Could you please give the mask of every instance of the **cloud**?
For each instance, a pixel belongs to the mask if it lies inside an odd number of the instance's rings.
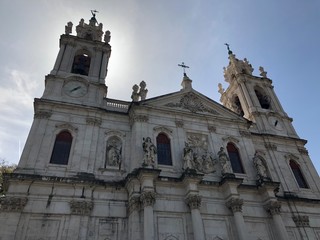
[[[4,73],[1,78],[3,83],[0,87],[0,96],[1,94],[0,103],[1,112],[0,119],[0,157],[12,162],[18,162],[19,142],[24,144],[30,125],[31,125],[33,112],[32,106],[33,98],[39,90],[39,83],[32,79],[35,79],[28,74],[19,70],[6,68],[3,72]]]

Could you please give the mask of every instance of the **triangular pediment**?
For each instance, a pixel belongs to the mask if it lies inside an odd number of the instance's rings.
[[[140,102],[139,106],[143,106],[157,109],[161,109],[170,112],[177,112],[193,114],[197,114],[213,116],[232,119],[245,120],[237,114],[226,108],[220,104],[198,92],[192,89],[191,91],[182,91],[176,92],[169,94],[156,97]]]

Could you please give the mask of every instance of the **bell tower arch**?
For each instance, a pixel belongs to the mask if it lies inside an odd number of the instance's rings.
[[[292,125],[292,118],[288,117],[288,116],[282,107],[272,84],[272,80],[267,77],[267,72],[261,67],[259,66],[260,76],[254,76],[253,73],[254,69],[247,59],[240,60],[233,54],[228,45],[229,65],[224,70],[224,76],[225,80],[229,85],[226,90],[223,89],[221,84],[219,84],[219,92],[221,96],[220,100],[224,106],[237,113],[247,119],[255,123],[259,132],[264,133],[283,135],[293,137],[298,137]]]

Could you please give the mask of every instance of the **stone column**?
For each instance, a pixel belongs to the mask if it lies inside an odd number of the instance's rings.
[[[186,197],[186,202],[190,208],[191,212],[192,224],[193,228],[194,238],[196,240],[205,240],[205,235],[203,223],[202,218],[200,213],[201,201],[201,196],[192,194]]]
[[[161,171],[161,170],[146,168],[140,168],[138,171],[138,178],[140,182],[141,186],[141,192],[140,199],[144,212],[144,216],[143,225],[144,229],[143,233],[144,235],[143,239],[146,240],[152,240],[155,238],[154,231],[154,211],[153,207],[155,203],[155,190],[154,181],[159,175]]]
[[[238,235],[238,239],[241,240],[245,240],[249,239],[248,236],[246,227],[242,213],[242,211],[243,199],[231,197],[226,203],[226,206],[233,212],[234,218],[235,223]]]
[[[140,220],[140,211],[141,207],[140,200],[140,184],[139,180],[135,177],[130,175],[127,177],[126,188],[128,192],[128,212],[127,210],[128,216],[128,239],[131,240],[139,240],[141,239]]]
[[[265,207],[266,211],[270,213],[272,215],[273,223],[274,228],[277,236],[277,239],[282,240],[288,240],[289,238],[284,224],[281,217],[280,212],[281,207],[281,203],[277,201],[270,201]]]
[[[146,191],[141,193],[140,199],[144,210],[144,240],[153,240],[154,238],[154,221],[153,206],[155,202],[155,192],[151,191]]]
[[[130,197],[128,205],[128,239],[131,240],[139,240],[141,239],[140,234],[140,223],[139,219],[140,203],[140,195],[135,195]]]
[[[100,72],[99,75],[100,79],[98,80],[104,81],[105,78],[107,74],[108,58],[109,58],[108,54],[109,55],[107,52],[103,51],[102,54],[103,54],[102,61],[100,68]]]

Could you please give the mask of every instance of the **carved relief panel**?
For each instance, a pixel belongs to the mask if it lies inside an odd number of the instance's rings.
[[[215,163],[213,158],[213,154],[209,151],[208,146],[208,136],[203,134],[193,133],[187,133],[187,140],[185,143],[185,147],[183,153],[184,166],[184,170],[193,169],[199,172],[206,173],[210,173],[215,171],[215,167],[214,165]]]

